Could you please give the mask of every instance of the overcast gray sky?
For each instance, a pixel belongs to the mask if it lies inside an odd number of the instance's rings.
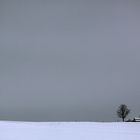
[[[0,119],[34,121],[117,121],[116,108],[122,103],[127,104],[132,110],[130,117],[140,115],[140,0],[51,0],[0,0]]]

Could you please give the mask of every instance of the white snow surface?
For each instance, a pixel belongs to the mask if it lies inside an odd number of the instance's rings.
[[[16,122],[0,121],[0,140],[140,140],[140,123],[113,123],[105,123],[85,122]]]

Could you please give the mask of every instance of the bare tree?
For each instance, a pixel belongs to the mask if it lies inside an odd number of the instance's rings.
[[[127,106],[128,105],[122,104],[118,107],[117,114],[119,118],[122,118],[123,123],[125,119],[130,112],[130,108],[129,110]]]

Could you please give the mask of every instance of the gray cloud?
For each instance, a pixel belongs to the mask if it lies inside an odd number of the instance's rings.
[[[140,114],[139,106],[140,90],[140,55],[140,41],[139,37],[140,31],[139,24],[140,26],[140,2],[136,0],[132,1],[96,1],[30,1],[8,1],[0,0],[0,74],[0,119],[19,120],[44,121],[67,121],[82,120],[86,121],[90,120],[95,121],[111,121],[117,119],[115,112],[117,106],[121,103],[126,103],[133,111],[131,116]]]

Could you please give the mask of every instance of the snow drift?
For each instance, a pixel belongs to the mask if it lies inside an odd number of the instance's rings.
[[[84,122],[6,122],[2,121],[1,123],[0,121],[0,140],[140,140],[140,123],[104,123]]]

